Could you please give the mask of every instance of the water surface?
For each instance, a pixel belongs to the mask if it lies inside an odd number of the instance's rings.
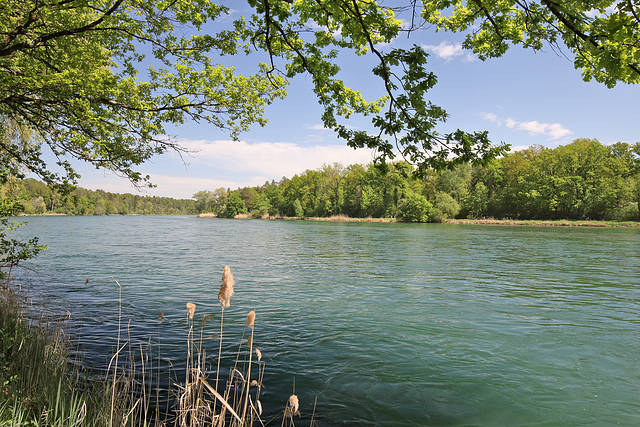
[[[308,424],[317,397],[316,420],[320,425],[640,425],[640,230],[616,229],[294,222],[205,219],[190,217],[33,217],[20,233],[37,235],[51,248],[34,262],[41,277],[31,292],[53,311],[68,309],[81,324],[80,335],[88,349],[87,364],[106,365],[114,350],[118,321],[119,282],[122,294],[122,312],[133,341],[160,343],[162,355],[180,366],[184,353],[186,301],[197,303],[197,315],[221,313],[217,298],[223,266],[229,265],[236,279],[236,293],[225,316],[230,342],[239,342],[246,313],[253,309],[257,313],[255,341],[266,361],[264,406],[274,413],[282,409],[294,385],[301,402],[301,425]],[[167,319],[158,326],[157,311],[162,309]],[[217,353],[217,342],[211,341],[209,353]]]

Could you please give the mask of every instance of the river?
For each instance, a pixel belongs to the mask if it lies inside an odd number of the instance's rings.
[[[239,341],[245,317],[250,310],[256,310],[255,344],[261,349],[266,366],[264,406],[274,413],[281,410],[295,385],[302,415],[298,425],[308,425],[316,401],[314,420],[321,425],[537,425],[640,425],[640,229],[354,223],[206,219],[182,216],[105,216],[101,217],[31,217],[19,233],[24,236],[35,235],[50,248],[29,265],[37,271],[30,289],[33,298],[52,312],[68,311],[78,324],[78,336],[87,350],[86,364],[105,367],[116,347],[119,305],[132,340],[156,344],[178,366],[184,358],[186,301],[197,304],[197,315],[221,313],[217,298],[223,266],[229,265],[236,281],[235,293],[225,314],[225,339]],[[217,341],[211,340],[209,354],[217,353]],[[166,318],[160,325],[157,320],[160,309]]]

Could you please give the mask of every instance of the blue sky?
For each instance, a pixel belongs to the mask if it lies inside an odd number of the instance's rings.
[[[426,30],[413,33],[410,40],[400,38],[382,49],[420,44],[430,53],[428,68],[438,76],[438,83],[430,92],[431,101],[445,109],[451,117],[439,130],[444,133],[458,128],[468,131],[488,130],[491,141],[509,143],[515,150],[536,144],[549,147],[567,144],[577,138],[594,138],[605,144],[623,141],[632,143],[640,141],[640,85],[633,86],[621,84],[610,90],[600,83],[582,81],[580,70],[575,70],[570,59],[546,46],[541,53],[514,46],[501,58],[479,61],[472,53],[461,48],[462,35]],[[266,115],[270,122],[264,127],[256,126],[240,136],[240,141],[232,141],[226,133],[206,124],[188,123],[169,131],[180,144],[196,153],[183,159],[173,153],[158,156],[138,168],[149,175],[158,188],[147,190],[141,194],[189,198],[197,191],[258,185],[335,162],[345,165],[370,162],[373,156],[369,150],[353,150],[335,137],[333,131],[322,127],[320,117],[322,110],[314,97],[308,77],[300,76],[288,86],[289,97],[269,106]],[[340,77],[354,88],[371,97],[383,95],[379,79],[371,74],[372,58],[348,56],[337,60],[342,69]],[[82,187],[122,193],[136,191],[129,182],[108,172],[96,170],[89,166],[76,164],[82,176],[78,183]],[[254,71],[257,60],[251,57],[225,59],[242,70]],[[357,127],[369,127],[370,118],[353,117],[348,124]]]

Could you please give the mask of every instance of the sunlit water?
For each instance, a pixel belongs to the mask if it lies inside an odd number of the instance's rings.
[[[86,364],[104,369],[115,349],[118,323],[119,282],[122,293],[122,323],[130,323],[128,335],[159,349],[178,369],[184,361],[186,332],[185,302],[197,303],[197,315],[214,314],[219,320],[220,308],[217,298],[223,266],[229,264],[237,282],[231,307],[225,311],[225,341],[237,346],[246,314],[253,308],[257,313],[255,342],[266,360],[264,407],[272,414],[280,411],[294,388],[301,401],[301,426],[309,423],[316,398],[315,420],[321,425],[640,425],[640,231],[616,229],[333,223],[225,220],[184,217],[110,217],[34,217],[20,234],[37,236],[51,248],[34,262],[40,277],[32,287],[33,298],[56,312],[70,311],[87,351]],[[208,340],[209,354],[217,354],[218,341]],[[156,321],[159,309],[165,313],[165,322]],[[204,332],[216,333],[217,321]]]

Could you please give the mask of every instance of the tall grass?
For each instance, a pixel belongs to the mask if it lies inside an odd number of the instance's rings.
[[[160,393],[161,372],[158,341],[156,358],[150,357],[153,344],[135,346],[123,324],[119,307],[119,325],[115,351],[104,374],[98,377],[79,368],[80,363],[70,363],[71,338],[64,331],[70,326],[41,319],[29,322],[23,312],[24,303],[19,292],[5,284],[0,293],[0,426],[168,426],[185,427],[208,426],[263,426],[282,418],[282,425],[294,425],[295,417],[300,415],[298,399],[294,392],[276,416],[264,421],[261,398],[265,368],[261,350],[254,346],[256,311],[248,313],[243,333],[227,378],[223,378],[221,369],[224,310],[229,307],[234,283],[233,277],[228,266],[224,268],[218,299],[221,303],[220,334],[204,337],[204,328],[214,316],[198,314],[196,305],[190,302],[186,304],[185,322],[187,331],[185,346],[186,367],[182,379],[170,378],[169,403],[162,408]],[[219,339],[217,361],[207,357],[205,341]],[[164,313],[158,312],[158,339]]]
[[[72,372],[67,358],[69,341],[60,325],[40,320],[31,322],[27,322],[23,314],[24,303],[20,294],[5,284],[0,291],[0,425],[66,426],[99,425],[99,417],[92,410],[100,405],[86,392],[80,372]]]

